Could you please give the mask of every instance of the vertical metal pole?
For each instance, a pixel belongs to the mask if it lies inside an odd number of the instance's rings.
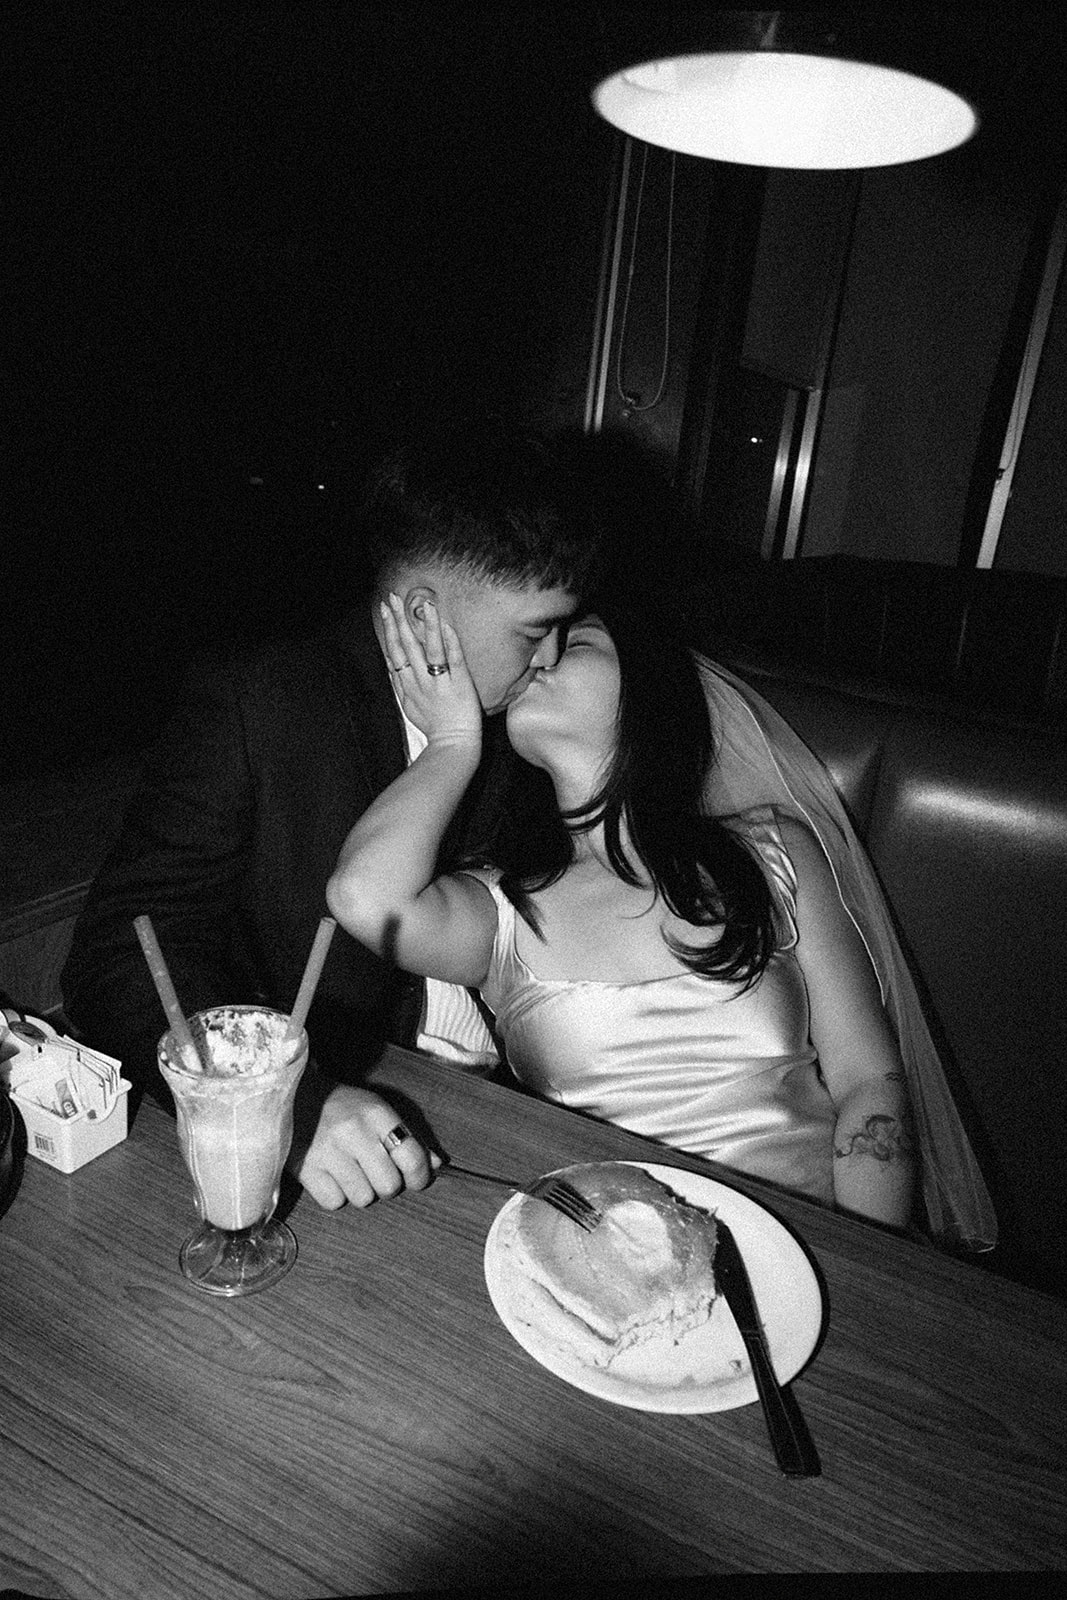
[[[611,347],[618,289],[618,279],[624,239],[632,145],[630,137],[625,135],[621,159],[615,163],[612,187],[606,208],[604,235],[587,386],[584,426],[585,433],[598,433],[602,427],[611,355]]]
[[[797,406],[798,390],[791,387],[786,396],[783,413],[760,554],[762,560],[770,560],[774,555],[779,519],[791,452]]]
[[[1010,413],[976,563],[978,569],[992,569],[1010,496],[1034,387],[1067,248],[1067,196],[1061,202],[1053,227]]]
[[[801,436],[794,473],[792,493],[785,536],[781,552],[782,559],[792,559],[798,555],[803,514],[805,510],[808,484],[822,409],[824,391],[821,386],[807,391]]]
[[[853,175],[851,201],[843,228],[843,237],[836,290],[831,304],[824,315],[821,331],[817,382],[807,393],[801,436],[794,475],[787,526],[781,553],[781,559],[794,559],[800,552],[810,473],[817,443],[825,396],[835,352],[846,293],[848,272],[854,246],[861,193],[862,174]]]

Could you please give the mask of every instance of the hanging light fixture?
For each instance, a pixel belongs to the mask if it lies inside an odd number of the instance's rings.
[[[719,161],[772,168],[843,169],[880,167],[928,158],[958,147],[970,138],[978,126],[977,112],[967,96],[914,66],[914,40],[903,50],[901,26],[863,36],[862,26],[836,26],[822,16],[784,12],[688,12],[665,23],[649,0],[650,28],[617,29],[608,42],[617,61],[592,92],[596,111],[628,136],[673,151]],[[654,45],[651,24],[663,27]]]

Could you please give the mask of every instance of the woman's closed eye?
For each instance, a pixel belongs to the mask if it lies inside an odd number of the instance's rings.
[[[593,622],[580,622],[572,625],[568,630],[566,637],[565,648],[569,650],[573,649],[591,647],[599,641],[603,640],[605,636],[602,626]]]
[[[575,650],[605,648],[608,642],[602,629],[598,627],[588,627],[574,630],[568,635],[565,648],[569,652]]]

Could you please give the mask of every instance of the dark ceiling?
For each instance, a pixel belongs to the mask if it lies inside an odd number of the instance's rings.
[[[228,3],[221,5],[40,5],[6,16],[19,117],[15,218],[7,243],[15,271],[16,343],[35,399],[63,412],[67,437],[90,421],[78,414],[80,400],[129,407],[143,421],[178,395],[213,421],[186,443],[193,449],[284,449],[287,434],[316,427],[324,412],[355,406],[405,380],[430,391],[460,382],[455,369],[513,357],[528,280],[536,274],[538,239],[553,228],[573,144],[592,135],[579,52],[547,17],[480,13],[411,6]]]

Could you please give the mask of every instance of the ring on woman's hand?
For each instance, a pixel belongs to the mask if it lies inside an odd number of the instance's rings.
[[[428,674],[435,677],[449,673],[450,669],[446,661],[441,663],[427,663],[426,669]]]
[[[387,1150],[392,1150],[413,1136],[403,1123],[398,1123],[387,1134],[382,1137],[380,1141]]]
[[[390,671],[396,673],[411,666],[410,660],[405,660],[397,665],[390,665]]]

